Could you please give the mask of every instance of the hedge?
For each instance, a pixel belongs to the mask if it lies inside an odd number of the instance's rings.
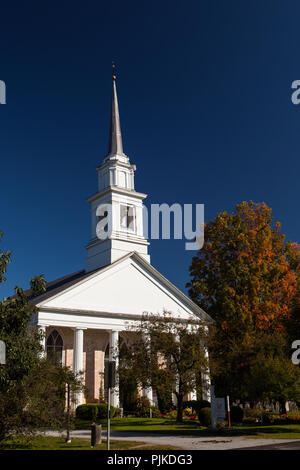
[[[207,427],[211,425],[211,408],[207,407],[203,408],[202,407],[199,411],[198,417],[201,425],[205,426]]]
[[[211,407],[211,403],[209,401],[203,400],[191,400],[189,401],[185,401],[183,404],[184,408],[192,408],[197,414],[199,420],[200,422],[200,410],[204,408],[209,408]]]
[[[244,415],[244,412],[242,408],[238,406],[232,406],[230,412],[231,422],[237,424],[242,423]]]
[[[93,420],[93,421],[107,418],[107,404],[105,403],[102,403],[98,404],[85,404],[79,405],[76,409],[76,417],[81,419],[84,420]],[[112,406],[111,405],[110,411],[111,409],[111,417],[115,417],[114,416],[116,412],[116,408]]]

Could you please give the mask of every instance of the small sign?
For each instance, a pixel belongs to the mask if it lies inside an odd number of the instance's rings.
[[[215,416],[216,422],[222,422],[224,421],[226,417],[225,404],[225,399],[223,398],[214,398],[214,406]]]
[[[114,388],[116,385],[116,362],[114,361],[109,361],[108,374],[108,388]]]
[[[4,341],[0,340],[0,364],[5,365],[6,363],[6,346]]]

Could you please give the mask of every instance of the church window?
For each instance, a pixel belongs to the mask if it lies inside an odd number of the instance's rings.
[[[123,204],[120,205],[120,210],[121,228],[130,229],[128,230],[134,231],[135,229],[135,210],[134,206],[127,205]]]
[[[47,358],[55,361],[61,363],[62,361],[63,342],[62,338],[59,333],[55,330],[54,329],[50,335],[49,335],[47,339],[46,346]]]

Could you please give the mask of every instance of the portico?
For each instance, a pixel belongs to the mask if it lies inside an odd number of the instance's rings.
[[[53,348],[54,352],[63,365],[70,367],[77,374],[83,371],[85,384],[90,392],[86,397],[79,393],[75,402],[79,404],[86,402],[96,402],[99,400],[101,393],[105,396],[105,381],[101,380],[101,376],[104,380],[105,366],[105,351],[109,348],[109,360],[115,360],[118,364],[119,346],[119,330],[99,329],[91,328],[80,326],[73,327],[63,326],[59,324],[42,328],[45,332],[45,340],[44,344],[46,356],[50,354]],[[116,388],[111,391],[111,406],[120,407],[118,383]],[[53,335],[54,332],[56,339],[59,338],[59,346],[55,351],[55,345],[49,344],[49,340]]]

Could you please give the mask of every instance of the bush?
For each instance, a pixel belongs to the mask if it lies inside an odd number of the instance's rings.
[[[232,405],[230,414],[231,418],[231,422],[237,424],[242,423],[244,415],[244,413],[243,409],[238,406],[233,406]]]
[[[216,429],[219,431],[223,431],[221,430],[225,429],[225,422],[220,422],[216,423]]]
[[[199,414],[201,409],[205,408],[209,408],[211,407],[211,403],[205,400],[191,400],[189,401],[185,401],[183,404],[184,407],[189,407],[196,412],[197,415],[200,422],[200,416]]]
[[[92,420],[93,418],[93,414],[95,413],[95,409],[97,412],[97,405],[87,404],[83,404],[76,407],[76,418],[78,418],[84,420]]]
[[[192,408],[188,407],[186,408],[184,408],[183,412],[184,416],[190,416],[194,413],[192,413]]]
[[[189,407],[195,410],[195,411],[199,410],[203,408],[211,407],[211,403],[209,401],[205,400],[191,400],[189,401],[185,401],[183,404],[184,407]]]
[[[107,404],[105,403],[101,403],[99,404],[87,404],[79,405],[76,409],[76,417],[83,420],[94,421],[103,419],[107,418]],[[116,410],[115,408],[111,406],[111,417],[114,417]]]
[[[107,403],[101,403],[96,405],[98,410],[97,417],[97,419],[106,419],[107,417]],[[116,412],[116,408],[112,406],[110,408],[110,415],[112,419],[115,416]]]
[[[244,417],[247,418],[256,418],[260,420],[263,412],[262,410],[255,408],[245,408],[244,411]]]
[[[159,408],[155,406],[151,406],[152,413],[152,417],[155,418],[159,417],[160,413],[160,412]]]
[[[134,412],[135,410],[137,416],[140,417],[149,417],[150,415],[150,407],[151,407],[149,399],[146,397],[138,397],[135,399],[134,406]]]
[[[300,417],[297,415],[293,416],[285,415],[287,414],[282,415],[272,412],[264,412],[262,417],[263,421],[263,424],[269,425],[276,424],[300,424]]]
[[[198,418],[199,418],[200,424],[207,427],[211,425],[211,408],[207,407],[199,409],[199,413]]]
[[[259,421],[259,419],[254,417],[244,417],[242,422],[245,424],[257,424]]]
[[[177,418],[177,410],[173,409],[175,410],[170,410],[166,415],[166,417],[173,419]]]

